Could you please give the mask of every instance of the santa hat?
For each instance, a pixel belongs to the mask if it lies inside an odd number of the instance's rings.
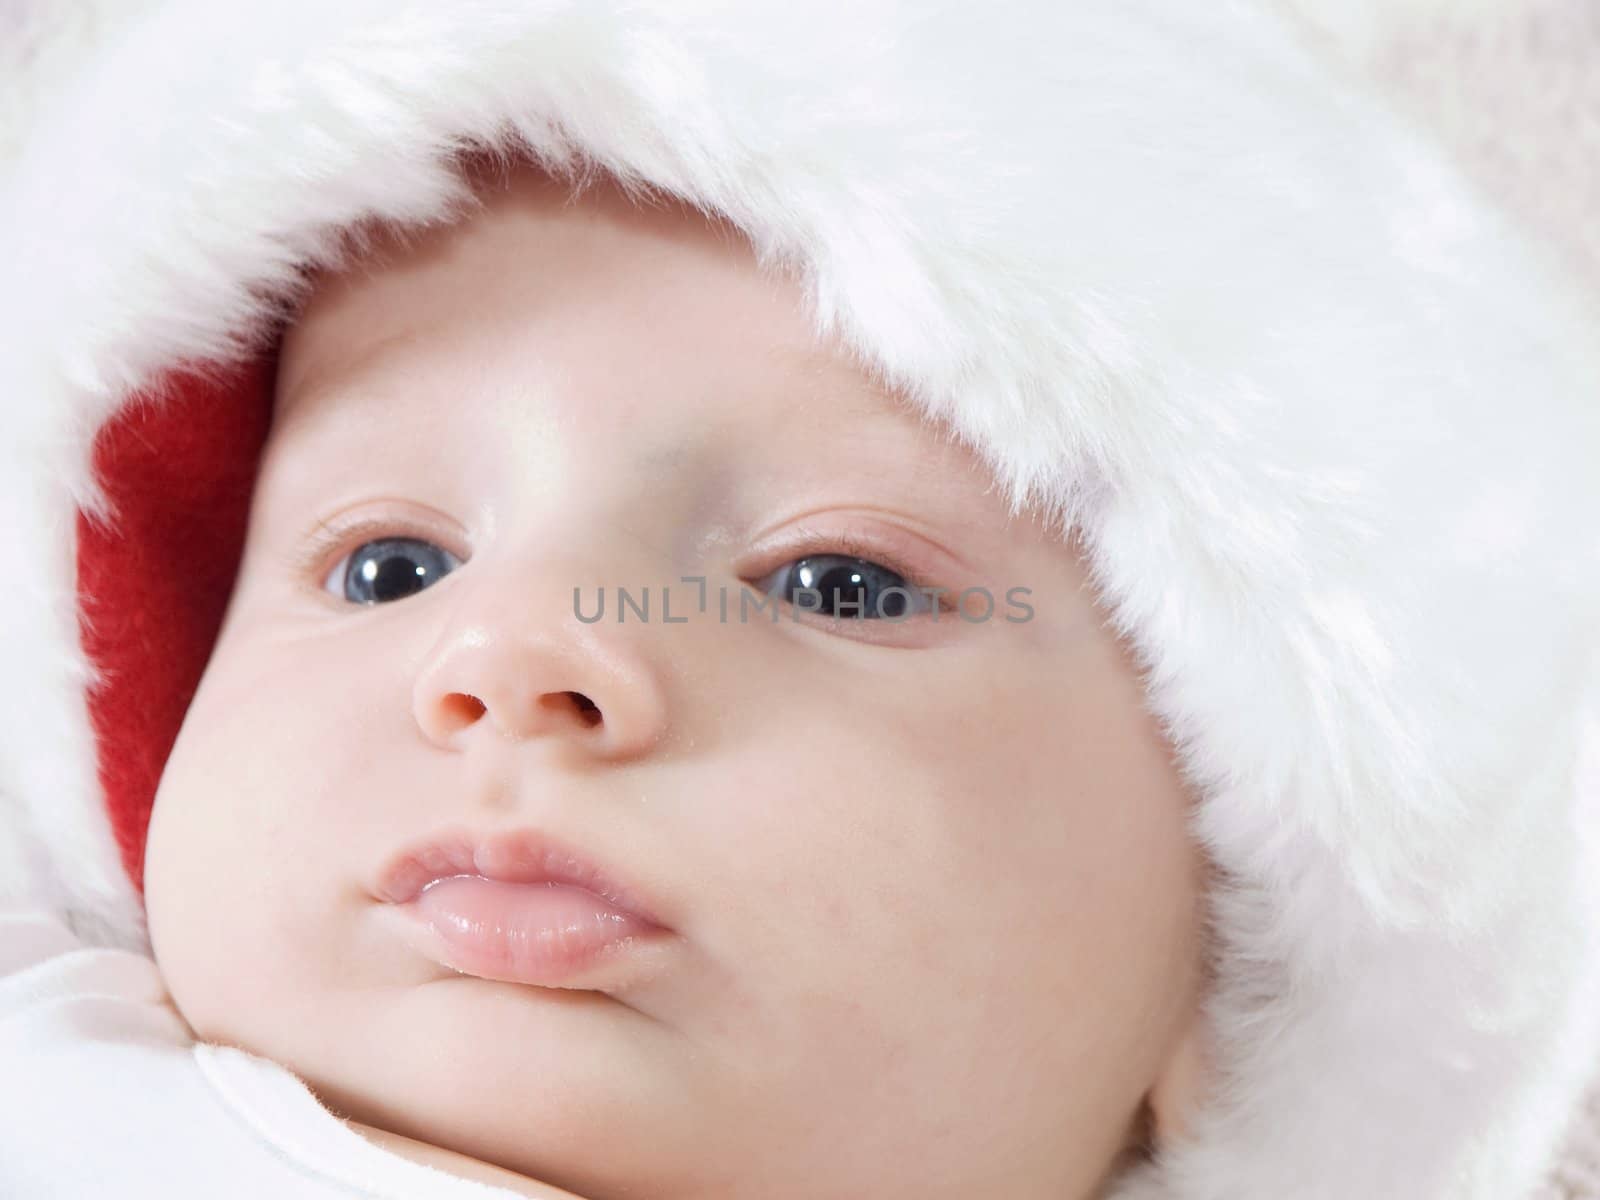
[[[819,336],[834,336],[980,451],[1013,501],[1041,506],[1081,531],[1099,596],[1139,660],[1144,688],[1197,798],[1191,826],[1215,865],[1215,1087],[1186,1138],[1116,1182],[1114,1200],[1512,1200],[1535,1183],[1600,1052],[1600,851],[1594,843],[1600,772],[1600,313],[1549,253],[1489,204],[1429,141],[1305,50],[1277,14],[1174,0],[995,0],[989,4],[494,0],[290,0],[270,6],[170,3],[24,7],[10,59],[13,118],[0,123],[0,456],[0,546],[12,574],[0,606],[0,867],[7,887],[50,896],[91,939],[148,951],[139,892],[144,830],[156,784],[228,600],[271,397],[274,338],[313,268],[338,264],[352,226],[454,219],[467,195],[458,152],[473,145],[515,148],[559,171],[586,164],[720,213],[803,279]]]

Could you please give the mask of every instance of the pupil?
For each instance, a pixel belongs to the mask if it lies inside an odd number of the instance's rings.
[[[373,563],[369,562],[363,572],[372,582],[371,590],[376,599],[384,601],[406,597],[421,589],[425,580],[426,568],[399,554],[391,554]]]
[[[904,586],[898,576],[863,560],[842,559],[838,556],[826,556],[816,559],[808,559],[800,572],[801,586],[813,589],[821,594],[824,612],[835,616],[843,608],[847,615],[866,619],[899,617],[905,612],[908,598],[902,591],[881,595],[880,588]],[[879,577],[880,586],[873,586],[874,577]],[[880,577],[886,577],[890,582],[882,583]],[[833,564],[818,568],[817,563]]]
[[[428,586],[450,568],[439,552],[430,551],[428,543],[409,538],[379,540],[364,544],[351,557],[346,576],[345,595],[348,601],[369,605],[404,599]]]

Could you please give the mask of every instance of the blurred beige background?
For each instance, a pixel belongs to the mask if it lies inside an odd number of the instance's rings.
[[[1518,219],[1540,233],[1600,297],[1600,0],[1267,0],[1299,22],[1312,40],[1347,70],[1376,86],[1395,106],[1447,144],[1467,170]]]

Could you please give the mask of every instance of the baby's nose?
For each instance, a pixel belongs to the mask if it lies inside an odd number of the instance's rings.
[[[544,737],[565,738],[592,755],[619,760],[645,753],[664,736],[667,714],[659,667],[647,655],[646,627],[581,623],[571,611],[557,608],[545,621],[530,617],[527,595],[521,605],[466,599],[452,614],[447,628],[422,663],[413,688],[414,718],[425,736],[441,747],[461,747],[485,721],[501,736],[515,742]]]

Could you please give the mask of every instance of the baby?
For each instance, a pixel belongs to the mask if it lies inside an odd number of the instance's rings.
[[[668,1199],[1091,1198],[1123,1164],[1178,1133],[1204,1079],[1204,863],[1187,831],[1188,798],[1129,657],[1094,602],[1080,549],[1040,520],[1012,517],[975,457],[811,331],[798,285],[766,270],[728,225],[603,182],[577,193],[530,165],[477,179],[482,205],[463,223],[381,238],[359,268],[322,278],[282,345],[273,422],[256,485],[241,568],[225,621],[161,779],[145,854],[145,898],[154,952],[175,1004],[197,1036],[281,1062],[364,1136],[403,1156],[525,1195]]]

